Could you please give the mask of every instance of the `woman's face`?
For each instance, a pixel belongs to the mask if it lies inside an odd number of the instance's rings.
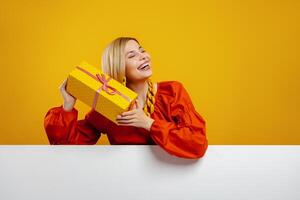
[[[126,80],[130,82],[135,82],[144,81],[149,78],[152,74],[151,63],[151,59],[149,54],[134,40],[130,40],[126,43],[125,50],[125,64]]]

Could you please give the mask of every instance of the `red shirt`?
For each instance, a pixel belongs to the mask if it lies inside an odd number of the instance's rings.
[[[165,81],[157,83],[157,91],[155,95],[155,99],[154,112],[150,115],[154,121],[149,131],[143,128],[131,126],[118,125],[112,122],[99,113],[93,110],[86,114],[84,119],[77,121],[78,112],[74,107],[72,111],[67,112],[61,106],[52,108],[48,111],[45,117],[44,125],[50,144],[96,144],[102,133],[106,134],[111,145],[130,144],[148,144],[152,145],[156,144],[161,146],[164,150],[173,155],[185,158],[199,158],[204,155],[208,147],[208,141],[206,137],[205,125],[205,121],[195,109],[187,92],[181,83],[177,81]]]

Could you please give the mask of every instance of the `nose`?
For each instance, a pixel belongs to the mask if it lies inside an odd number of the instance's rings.
[[[141,52],[140,53],[140,60],[144,60],[147,56],[145,53]]]

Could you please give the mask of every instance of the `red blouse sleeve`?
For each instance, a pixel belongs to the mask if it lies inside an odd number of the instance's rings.
[[[174,101],[170,103],[171,121],[168,121],[160,119],[154,121],[150,129],[150,134],[154,141],[164,149],[171,154],[179,157],[188,158],[198,158],[203,157],[208,147],[208,141],[206,137],[205,121],[195,109],[189,96],[187,92],[183,86],[180,82],[176,82],[175,87],[176,94],[174,96]]]
[[[103,130],[97,130],[87,121],[88,113],[85,117],[85,119],[77,121],[78,111],[74,108],[70,111],[65,111],[62,106],[56,107],[50,109],[47,113],[44,120],[44,127],[50,144],[95,144],[100,137]]]

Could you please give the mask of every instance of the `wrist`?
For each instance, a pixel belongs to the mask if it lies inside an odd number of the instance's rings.
[[[151,118],[149,118],[146,129],[149,131],[151,130],[151,127],[155,120]]]
[[[69,104],[65,102],[63,104],[63,109],[68,112],[72,111],[74,106],[74,104]]]

